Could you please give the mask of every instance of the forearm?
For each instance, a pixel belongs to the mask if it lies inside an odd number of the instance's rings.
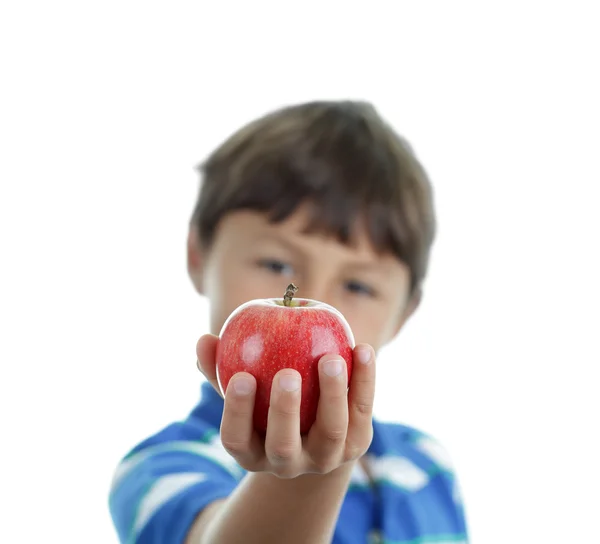
[[[288,544],[327,544],[331,541],[339,513],[350,479],[353,463],[349,463],[326,475],[305,475],[292,479],[281,479],[268,473],[249,473],[229,498],[213,508],[209,508],[197,520],[190,534],[186,544],[251,544],[255,543],[266,544],[284,542]]]

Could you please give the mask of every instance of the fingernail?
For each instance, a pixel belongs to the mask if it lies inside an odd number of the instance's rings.
[[[233,382],[233,387],[236,394],[241,396],[250,394],[254,389],[254,383],[251,379],[243,377],[237,377]]]
[[[369,348],[365,347],[361,347],[357,349],[357,357],[359,362],[365,365],[369,363],[371,359],[371,351]]]
[[[331,377],[335,377],[339,375],[342,371],[343,365],[343,361],[340,359],[333,359],[326,361],[323,365],[323,370],[325,374]]]
[[[286,374],[279,377],[279,387],[283,390],[287,392],[293,392],[299,389],[301,384],[301,380],[298,375],[292,374]]]

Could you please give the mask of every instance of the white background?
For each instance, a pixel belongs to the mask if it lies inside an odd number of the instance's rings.
[[[0,7],[0,259],[1,379],[0,542],[116,543],[107,505],[108,488],[115,465],[131,446],[168,423],[185,417],[197,400],[200,379],[195,367],[194,343],[207,329],[207,303],[194,293],[185,271],[185,234],[199,183],[193,167],[238,125],[283,104],[318,98],[362,98],[370,100],[411,141],[434,181],[440,228],[424,304],[396,342],[380,355],[377,414],[422,428],[440,439],[452,455],[462,484],[473,542],[479,544],[597,542],[600,472],[598,376],[600,194],[599,19],[592,2],[533,3],[385,2],[262,3],[194,2],[14,2]]]

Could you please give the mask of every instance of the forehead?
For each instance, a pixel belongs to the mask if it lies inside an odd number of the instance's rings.
[[[320,230],[309,231],[307,227],[311,224],[311,208],[307,205],[301,205],[285,219],[277,222],[270,221],[267,213],[250,210],[241,210],[229,213],[226,219],[227,226],[223,234],[229,239],[229,243],[242,247],[272,242],[287,245],[308,255],[313,253],[330,258],[341,258],[350,262],[374,264],[406,268],[404,264],[392,253],[378,251],[371,240],[363,218],[359,216],[354,219],[347,243],[341,242],[335,234]]]

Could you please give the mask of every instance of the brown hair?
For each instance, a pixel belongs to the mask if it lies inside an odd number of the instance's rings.
[[[372,242],[378,251],[392,251],[411,270],[411,292],[419,287],[426,275],[430,251],[436,228],[432,189],[427,175],[406,141],[395,132],[369,103],[350,101],[318,101],[286,107],[268,114],[244,126],[215,150],[199,168],[202,178],[199,196],[191,220],[198,230],[201,243],[209,248],[219,219],[232,210],[251,209],[266,212],[274,223],[284,220],[302,203],[312,203],[312,219],[307,226],[307,232],[320,231],[334,235],[343,243],[351,243],[353,230],[359,217],[363,218]]]

